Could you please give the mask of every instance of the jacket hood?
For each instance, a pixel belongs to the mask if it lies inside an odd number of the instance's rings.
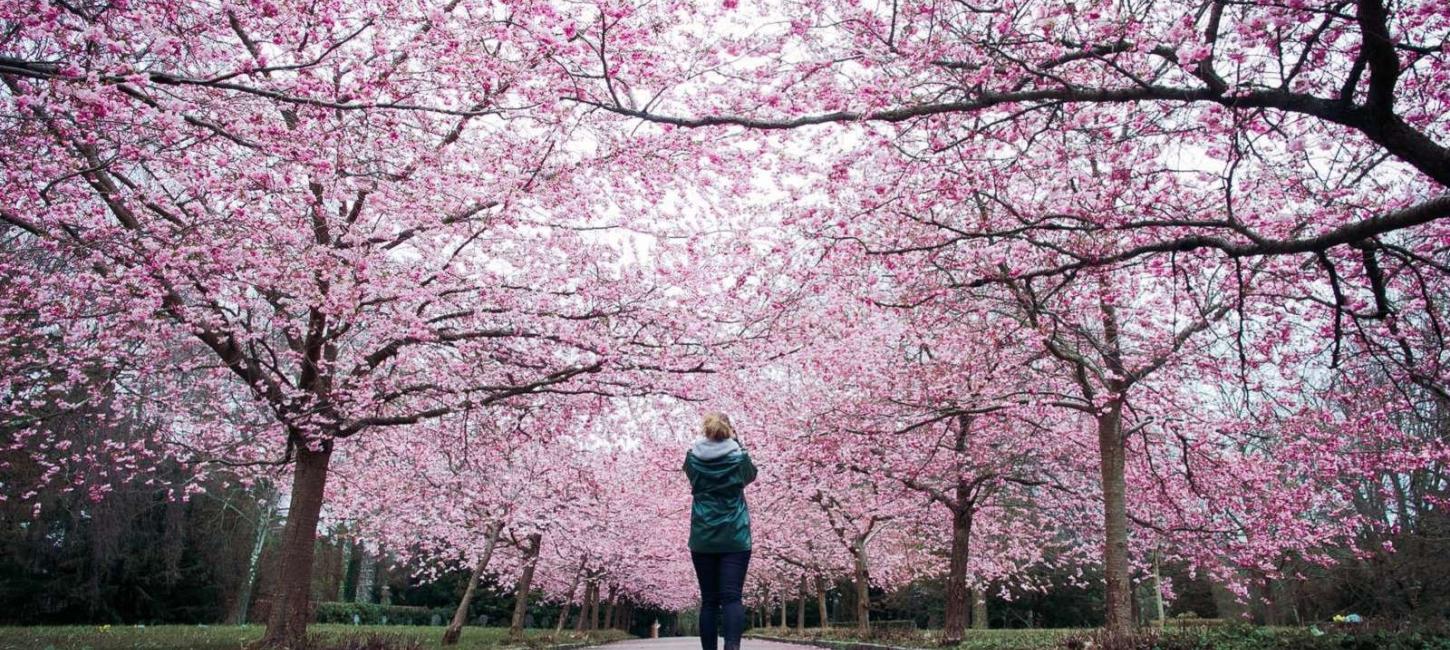
[[[699,460],[708,461],[724,457],[741,450],[740,446],[733,438],[719,441],[712,441],[702,437],[695,440],[690,449],[690,453]]]

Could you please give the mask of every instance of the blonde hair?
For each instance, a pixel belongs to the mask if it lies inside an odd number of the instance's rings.
[[[703,428],[703,436],[709,440],[718,442],[734,437],[735,432],[728,416],[719,412],[711,412],[704,415]]]

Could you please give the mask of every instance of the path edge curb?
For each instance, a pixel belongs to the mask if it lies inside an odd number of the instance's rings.
[[[890,645],[857,641],[841,641],[818,639],[805,639],[756,634],[747,634],[747,638],[799,645],[804,645],[835,650],[922,650],[918,647]]]
[[[502,646],[497,650],[528,650],[531,648],[534,650],[579,650],[585,648],[601,647],[633,640],[637,640],[642,637],[632,637],[592,643],[585,641],[549,645],[537,646],[520,645],[514,646]]]

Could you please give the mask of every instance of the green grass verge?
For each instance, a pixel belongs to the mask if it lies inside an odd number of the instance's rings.
[[[963,641],[953,650],[1058,650],[1069,647],[1090,648],[1101,650],[1450,650],[1450,631],[1438,625],[1409,625],[1349,627],[1324,626],[1320,629],[1285,627],[1259,627],[1244,625],[1226,625],[1210,627],[1185,627],[1138,631],[1126,637],[1108,637],[1099,631],[1082,629],[967,630]],[[839,629],[794,631],[758,630],[750,631],[749,636],[803,642],[836,650],[868,650],[872,646],[941,649],[936,631],[918,631],[887,635],[883,638],[861,639],[853,630]]]
[[[0,627],[0,650],[237,650],[260,638],[263,626],[200,626],[160,625],[141,628],[129,626],[50,626]],[[602,643],[633,637],[623,632],[610,630],[585,635],[566,632],[556,639],[550,630],[527,630],[524,643],[510,641],[506,628],[466,627],[456,648],[460,650],[496,650],[504,648],[531,647],[538,648],[555,644]],[[314,624],[310,629],[316,640],[324,644],[340,642],[348,638],[376,634],[402,640],[414,640],[426,648],[441,648],[442,627],[380,626],[358,626],[334,624]]]
[[[957,650],[1037,650],[1060,647],[1062,639],[1085,630],[1075,629],[998,629],[982,630],[970,629],[965,631],[965,637]],[[752,630],[749,635],[785,639],[795,639],[838,644],[843,647],[853,644],[876,645],[917,648],[941,648],[936,631],[920,631],[913,633],[894,634],[879,638],[862,640],[852,628],[831,628],[826,630],[807,629],[804,634],[794,631],[784,635],[778,630]]]

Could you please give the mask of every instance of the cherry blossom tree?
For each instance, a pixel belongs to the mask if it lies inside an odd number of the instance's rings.
[[[574,447],[588,429],[591,416],[601,408],[596,397],[579,397],[565,400],[518,400],[457,419],[437,421],[451,426],[416,432],[407,448],[395,444],[353,448],[339,469],[329,514],[334,519],[350,521],[356,534],[393,549],[406,564],[432,571],[456,566],[469,567],[469,579],[444,637],[444,645],[456,645],[466,620],[479,581],[488,573],[505,574],[490,563],[502,544],[524,552],[531,549],[535,565],[542,550],[542,533],[554,531],[558,511],[566,506],[571,489],[586,483]],[[519,572],[518,583],[533,583],[533,572]]]
[[[473,571],[448,637],[456,640],[481,574],[515,581],[517,629],[532,591],[578,608],[581,629],[639,603],[685,608],[695,595],[684,545],[689,494],[676,469],[699,408],[730,411],[763,472],[749,492],[758,550],[749,588],[766,608],[837,576],[853,579],[860,630],[869,626],[870,589],[945,574],[948,640],[961,639],[975,588],[1037,589],[1022,576],[1047,558],[1049,512],[1065,530],[1057,562],[1103,562],[1109,628],[1128,629],[1130,584],[1154,561],[1184,562],[1247,595],[1245,580],[1286,577],[1291,562],[1330,563],[1330,549],[1362,552],[1378,523],[1353,506],[1367,488],[1443,466],[1450,452],[1406,423],[1445,401],[1449,199],[1450,9],[1435,1],[1151,2],[1104,7],[1021,0],[986,5],[798,0],[759,3],[333,2],[310,6],[171,0],[147,3],[18,3],[0,8],[0,194],[0,391],[10,450],[30,455],[42,484],[140,470],[161,460],[239,482],[291,472],[290,504],[264,646],[292,647],[304,640],[316,527],[331,517],[427,569]],[[156,422],[153,439],[75,443],[45,421],[79,409],[143,412]]]
[[[940,285],[949,290],[1005,284],[1034,328],[1057,328],[1058,315],[1044,321],[1036,306],[1039,291],[1077,296],[1063,315],[1091,308],[1099,317],[1072,328],[1072,344],[1045,333],[1046,350],[1067,366],[1100,433],[1110,628],[1127,629],[1128,568],[1122,446],[1125,391],[1234,309],[1243,323],[1245,283],[1265,272],[1294,273],[1245,258],[1308,255],[1322,275],[1296,274],[1299,285],[1329,285],[1337,342],[1344,317],[1366,322],[1388,341],[1403,340],[1394,302],[1417,306],[1438,281],[1407,272],[1410,265],[1439,269],[1433,242],[1447,213],[1443,91],[1448,62],[1440,47],[1450,25],[1444,11],[1424,2],[1394,7],[1365,0],[1351,4],[1171,4],[1089,9],[1026,1],[985,8],[921,3],[781,3],[764,8],[761,16],[734,16],[729,6],[711,16],[739,28],[708,37],[674,15],[631,16],[657,33],[644,39],[613,25],[591,41],[604,72],[575,101],[669,127],[745,129],[763,132],[865,122],[856,139],[832,150],[838,161],[820,180],[820,193],[847,201],[802,211],[809,228],[836,241],[858,243],[875,255],[960,250]],[[1238,296],[1222,289],[1218,273],[1184,273],[1206,298],[1157,344],[1126,351],[1121,337],[1136,335],[1136,326],[1119,322],[1118,295],[1138,280],[1084,270],[1148,261],[1151,275],[1170,277],[1179,253],[1193,266],[1235,269]],[[1397,352],[1389,357],[1420,383],[1438,384],[1414,356]],[[1361,283],[1364,300],[1345,289],[1346,280]],[[611,53],[634,64],[611,71]]]
[[[580,198],[605,190],[580,171],[620,156],[608,140],[582,148],[583,128],[571,113],[527,108],[558,93],[543,57],[564,33],[545,9],[336,3],[323,7],[226,7],[182,2],[123,6],[7,5],[0,77],[5,84],[7,170],[3,222],[27,242],[67,261],[70,273],[49,274],[43,266],[15,265],[17,286],[6,312],[43,312],[68,340],[92,339],[88,354],[50,362],[134,376],[172,376],[178,384],[155,404],[176,414],[166,434],[192,463],[292,464],[291,502],[265,645],[297,645],[306,629],[313,543],[333,451],[342,439],[407,435],[412,426],[531,393],[604,391],[633,384],[629,372],[669,370],[657,362],[675,337],[644,311],[654,293],[647,282],[624,282],[618,247],[583,233],[593,214],[574,210]],[[208,404],[189,403],[192,381],[229,397],[251,425],[239,431]],[[630,182],[616,173],[602,185],[617,188]],[[85,372],[64,373],[73,384],[85,381]]]

